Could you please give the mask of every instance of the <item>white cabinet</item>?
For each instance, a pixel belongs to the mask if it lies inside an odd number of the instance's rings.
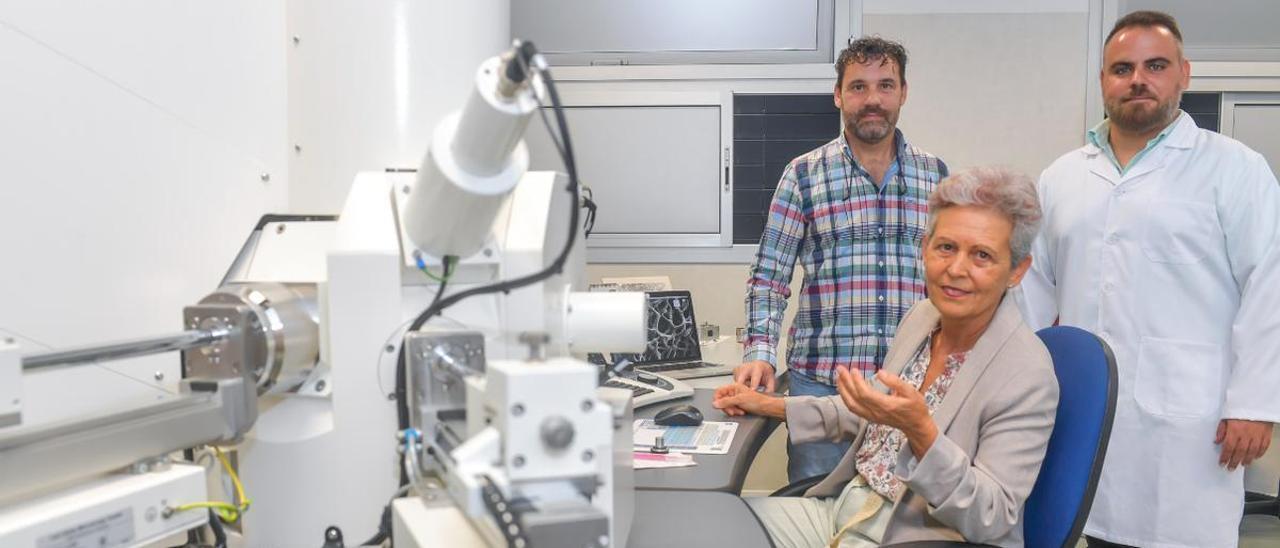
[[[730,190],[725,179],[728,122],[720,93],[612,93],[571,99],[565,111],[581,183],[589,187],[599,208],[595,226],[587,245],[594,247],[630,248],[639,247],[714,247],[727,245]],[[531,153],[531,169],[563,171],[562,162],[541,121],[535,118],[525,137]]]
[[[575,64],[581,65],[739,63],[831,63],[836,0],[614,0],[607,2],[596,0],[518,0],[511,5],[511,28],[513,37],[531,39],[556,65]]]
[[[1135,10],[1156,10],[1168,13],[1177,19],[1183,38],[1187,57],[1194,61],[1280,61],[1280,34],[1275,31],[1276,22],[1280,20],[1280,2],[1249,0],[1215,0],[1211,2],[1202,0],[1119,0],[1117,18]]]

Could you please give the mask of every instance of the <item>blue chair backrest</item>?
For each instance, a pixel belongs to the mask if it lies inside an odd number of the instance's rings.
[[[1085,523],[1101,471],[1115,411],[1117,385],[1115,359],[1107,344],[1087,331],[1071,326],[1054,326],[1037,332],[1051,355],[1060,390],[1060,396],[1055,425],[1039,475],[1025,506],[1024,525],[1025,545],[1030,548],[1074,546]]]

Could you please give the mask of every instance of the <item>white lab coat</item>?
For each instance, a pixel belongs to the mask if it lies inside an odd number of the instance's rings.
[[[1123,176],[1099,148],[1091,144],[1060,157],[1042,175],[1039,186],[1044,215],[1041,234],[1034,246],[1032,269],[1018,294],[1027,321],[1037,330],[1055,320],[1095,332],[1112,347],[1117,361],[1119,385],[1117,408],[1105,464],[1085,533],[1130,546],[1235,547],[1243,503],[1243,467],[1231,473],[1220,467],[1215,435],[1220,418],[1280,421],[1280,187],[1263,157],[1235,140],[1196,127],[1189,115],[1181,113],[1172,132]]]

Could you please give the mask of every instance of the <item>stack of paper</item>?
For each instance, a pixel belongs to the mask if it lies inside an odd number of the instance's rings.
[[[704,422],[699,426],[661,426],[654,424],[653,419],[637,419],[634,424],[633,444],[636,451],[648,451],[655,443],[659,436],[664,437],[664,444],[670,451],[700,454],[727,454],[739,424],[732,422]]]

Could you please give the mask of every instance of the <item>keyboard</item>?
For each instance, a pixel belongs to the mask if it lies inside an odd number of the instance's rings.
[[[673,379],[685,380],[689,379],[727,375],[732,375],[734,367],[729,365],[697,361],[693,362],[667,363],[663,364],[638,364],[634,366],[635,369],[652,373],[660,373]]]
[[[692,396],[694,391],[692,387],[683,382],[660,375],[651,375],[656,379],[650,383],[624,377],[612,377],[602,383],[602,387],[625,389],[632,391],[633,407],[638,408],[658,403]]]

